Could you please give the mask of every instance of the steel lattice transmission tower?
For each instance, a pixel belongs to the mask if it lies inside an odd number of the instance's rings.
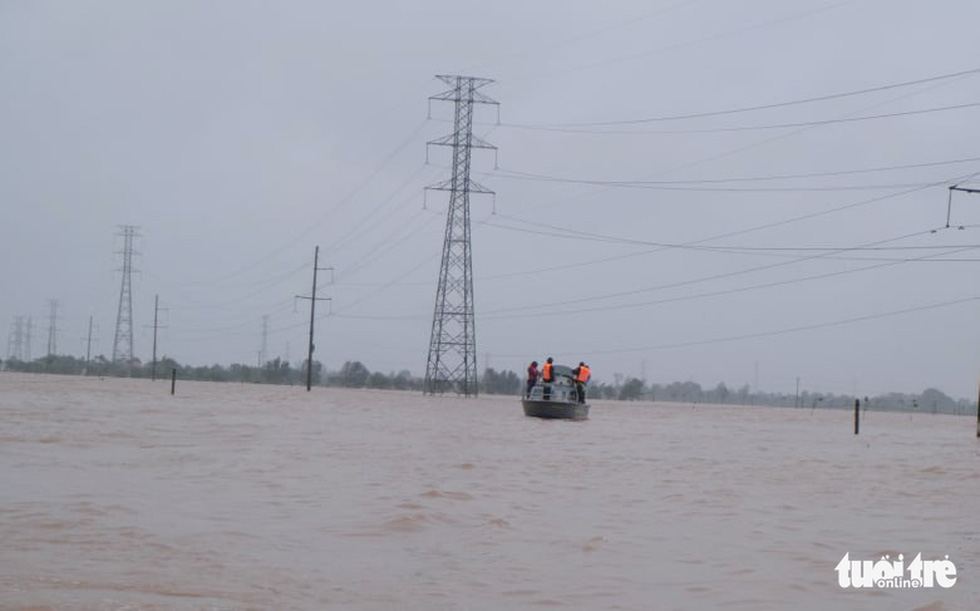
[[[427,188],[450,192],[445,234],[424,385],[425,394],[441,393],[451,390],[466,396],[476,396],[478,391],[469,198],[471,193],[493,193],[469,178],[472,148],[497,149],[492,145],[472,134],[474,104],[499,104],[477,90],[494,81],[482,78],[439,75],[439,79],[452,88],[429,99],[455,103],[454,131],[447,136],[431,141],[429,145],[451,146],[453,151],[452,175],[449,179]]]
[[[57,351],[57,315],[58,301],[53,299],[48,300],[50,310],[47,349],[47,356],[50,357],[56,355]]]
[[[23,345],[23,337],[24,323],[23,316],[17,316],[15,319],[12,337],[8,339],[8,359],[14,359],[20,361],[25,361]]]
[[[134,238],[139,236],[138,227],[130,225],[123,225],[119,234],[123,239],[123,250],[119,253],[123,255],[122,280],[118,308],[112,358],[114,363],[130,364],[133,360],[133,324],[131,279],[133,270],[132,261],[134,253],[133,244]]]

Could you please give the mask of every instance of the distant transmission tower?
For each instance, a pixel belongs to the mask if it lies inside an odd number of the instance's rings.
[[[33,319],[29,315],[27,322],[24,349],[24,357],[22,360],[29,363],[32,359],[31,341],[32,337]]]
[[[267,361],[268,334],[269,330],[269,315],[262,315],[262,327],[261,342],[258,357],[258,367],[262,369]]]
[[[22,316],[17,316],[14,323],[12,335],[8,343],[8,359],[12,359],[24,361],[23,337],[24,325],[24,320]]]
[[[469,199],[470,193],[493,193],[470,179],[471,152],[473,148],[496,149],[492,145],[472,134],[474,104],[499,104],[476,90],[494,81],[482,78],[439,75],[439,79],[452,88],[429,99],[455,103],[454,133],[427,143],[431,145],[451,146],[453,150],[453,167],[451,178],[427,188],[451,192],[447,220],[424,385],[425,394],[443,393],[450,390],[465,396],[476,396],[478,391]]]
[[[57,315],[58,301],[53,299],[48,300],[50,310],[47,349],[47,356],[50,357],[55,355],[57,351]]]
[[[124,244],[121,252],[123,256],[122,279],[118,308],[112,358],[113,362],[118,363],[130,364],[133,360],[133,327],[131,277],[133,272],[132,261],[134,252],[133,247],[134,238],[139,236],[137,227],[130,225],[122,225],[119,235],[123,237]]]

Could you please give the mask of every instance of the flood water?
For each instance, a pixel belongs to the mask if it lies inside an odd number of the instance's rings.
[[[0,609],[159,610],[235,609],[464,610],[539,609],[951,610],[980,608],[980,448],[974,417],[868,413],[856,438],[851,413],[845,411],[598,402],[585,423],[526,419],[514,397],[424,397],[420,394],[178,381],[174,397],[168,381],[81,378],[0,373]],[[952,588],[841,589],[835,567],[846,552],[852,560],[892,557],[950,558],[958,571]]]

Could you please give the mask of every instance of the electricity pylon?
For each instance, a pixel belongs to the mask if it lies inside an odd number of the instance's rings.
[[[23,338],[24,321],[22,316],[16,316],[13,326],[12,336],[8,340],[8,359],[12,359],[20,361],[24,361]]]
[[[47,349],[47,356],[50,357],[55,356],[57,352],[57,315],[58,301],[54,299],[49,299],[48,301],[50,310]]]
[[[439,75],[439,79],[450,86],[449,91],[433,96],[429,100],[452,101],[455,105],[454,131],[450,134],[432,141],[428,145],[452,146],[453,152],[453,165],[451,178],[427,188],[450,192],[450,197],[440,271],[435,303],[424,386],[425,394],[445,393],[448,389],[464,396],[477,396],[478,390],[469,197],[471,193],[493,193],[469,178],[472,148],[497,149],[472,133],[474,104],[499,104],[477,90],[493,82],[489,79],[471,77]]]
[[[131,278],[133,270],[132,263],[133,253],[133,239],[139,235],[137,226],[127,225],[122,225],[119,235],[123,237],[124,244],[122,252],[123,258],[122,277],[112,357],[113,363],[122,363],[128,366],[133,360],[133,331]]]
[[[262,327],[260,348],[258,352],[258,368],[261,369],[265,366],[267,359],[268,331],[269,333],[269,315],[267,314],[262,316]]]

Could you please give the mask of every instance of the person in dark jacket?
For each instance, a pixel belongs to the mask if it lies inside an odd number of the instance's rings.
[[[533,361],[527,368],[527,383],[525,396],[529,399],[533,387],[537,382],[539,376],[538,363],[537,361]]]

